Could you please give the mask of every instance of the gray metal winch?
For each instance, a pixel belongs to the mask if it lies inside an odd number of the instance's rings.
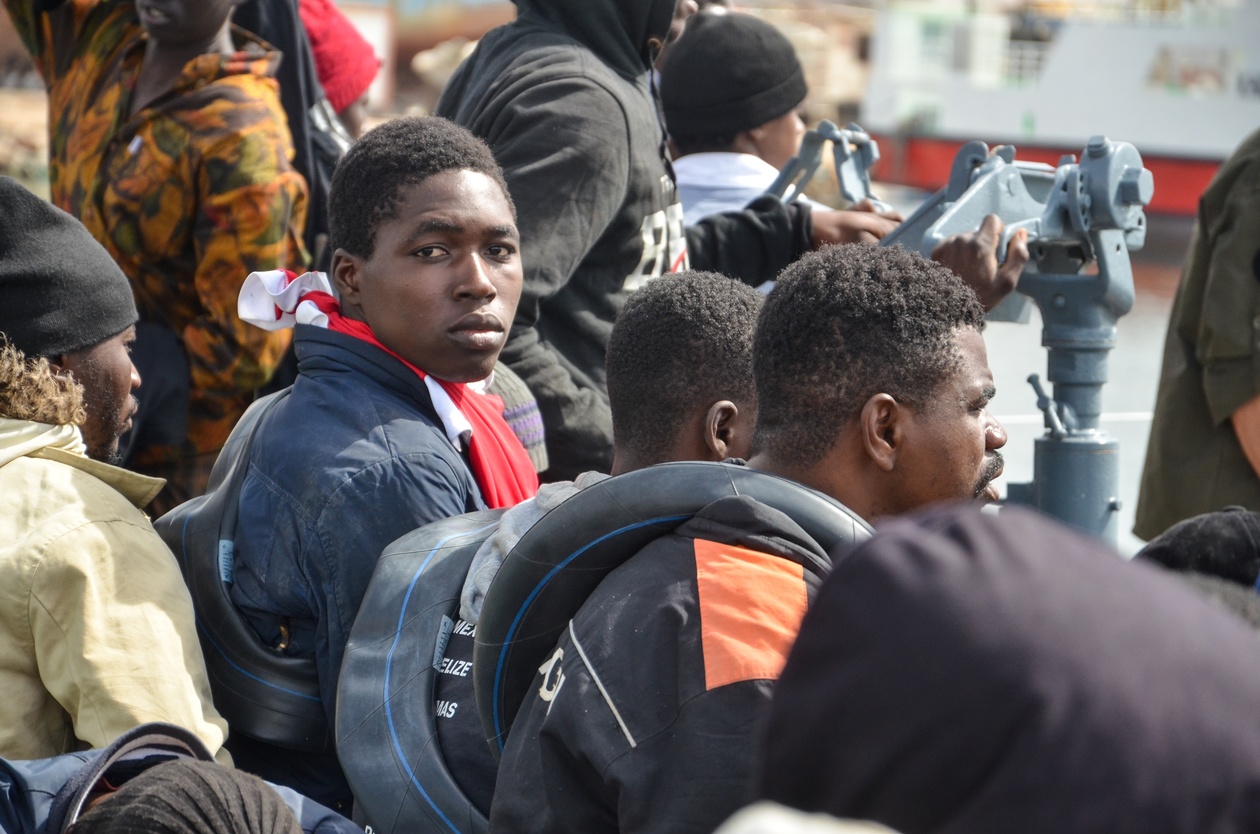
[[[1090,139],[1079,161],[1066,155],[1057,166],[1017,161],[1012,145],[990,149],[982,142],[969,142],[957,152],[947,185],[919,206],[881,245],[901,245],[928,255],[950,235],[977,231],[985,215],[996,214],[1005,224],[998,257],[1004,257],[1011,234],[1026,228],[1031,259],[1021,275],[1016,292],[989,313],[992,320],[1028,322],[1030,301],[1037,304],[1043,320],[1042,344],[1048,349],[1047,377],[1054,389],[1048,395],[1036,373],[1028,378],[1045,419],[1046,434],[1036,440],[1033,482],[1008,485],[1008,500],[1027,504],[1115,543],[1119,507],[1119,443],[1100,428],[1102,386],[1107,380],[1107,355],[1115,345],[1117,320],[1133,307],[1134,289],[1129,253],[1144,246],[1146,229],[1144,211],[1154,192],[1153,177],[1133,145],[1097,136]],[[787,165],[772,190],[793,200],[816,167],[825,140],[845,148],[835,152],[838,178],[845,197],[854,201],[871,198],[868,167],[879,158],[876,143],[855,124],[843,131],[827,121],[807,136],[800,155]]]

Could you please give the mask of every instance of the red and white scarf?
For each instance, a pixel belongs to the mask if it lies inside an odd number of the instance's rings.
[[[238,313],[242,319],[268,330],[284,329],[300,323],[322,327],[351,336],[376,347],[397,359],[425,382],[450,440],[457,449],[464,431],[470,431],[469,444],[470,468],[487,505],[492,508],[509,507],[534,496],[538,488],[538,478],[526,451],[503,417],[503,402],[498,396],[474,390],[469,385],[433,378],[380,342],[367,324],[344,316],[326,275],[317,271],[299,276],[286,270],[250,273],[243,286],[238,301]]]

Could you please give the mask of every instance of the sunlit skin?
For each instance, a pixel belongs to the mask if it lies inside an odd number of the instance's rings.
[[[757,413],[757,401],[753,399],[737,403],[730,400],[720,400],[711,404],[705,411],[694,413],[680,431],[672,447],[629,448],[614,439],[614,457],[610,474],[614,476],[661,463],[672,461],[721,461],[731,458],[747,458],[750,454]]]
[[[131,420],[139,407],[134,392],[141,386],[141,378],[131,359],[131,347],[135,340],[135,327],[131,326],[116,336],[90,347],[52,358],[49,363],[57,372],[69,375],[83,387],[86,419],[81,429],[89,457],[107,462],[117,463],[119,437],[131,427]]]
[[[804,464],[789,464],[761,450],[748,461],[751,467],[787,477],[832,496],[868,521],[909,512],[935,502],[966,500],[992,501],[998,497],[992,482],[1002,473],[1003,463],[999,450],[1008,440],[1004,428],[986,409],[996,392],[981,332],[964,326],[955,330],[949,347],[956,360],[952,370],[921,404],[911,404],[886,393],[873,394],[840,430],[831,448],[820,459]]]
[[[145,54],[132,96],[130,112],[135,114],[173,88],[186,64],[202,54],[230,55],[235,52],[230,30],[230,13],[242,0],[136,0],[136,10],[141,26],[146,30]]]
[[[996,500],[998,496],[992,481],[1002,474],[1003,460],[998,450],[1006,444],[1007,436],[999,421],[986,409],[996,392],[982,333],[968,326],[955,331],[954,345],[959,360],[955,371],[941,383],[930,402],[920,407],[907,407],[902,430],[906,438],[896,464],[904,476],[897,479],[900,487],[890,515],[931,503],[950,500]]]
[[[400,189],[395,215],[377,226],[372,254],[366,258],[338,248],[333,254],[332,273],[345,316],[367,323],[381,343],[427,373],[457,383],[484,379],[492,372],[516,311],[522,282],[519,235],[510,203],[498,183],[482,173],[462,170],[446,171]]]
[[[776,169],[781,169],[797,154],[806,131],[806,126],[798,111],[793,109],[770,121],[737,135],[733,147],[736,152],[747,153],[757,156]]]

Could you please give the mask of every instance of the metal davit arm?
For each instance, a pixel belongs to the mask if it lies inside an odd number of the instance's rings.
[[[870,200],[877,212],[887,211],[892,208],[872,195],[869,171],[880,158],[878,144],[857,124],[851,124],[845,129],[841,129],[831,122],[823,119],[817,127],[806,132],[796,156],[789,160],[766,193],[775,195],[785,202],[792,202],[802,195],[805,187],[815,175],[821,163],[821,155],[826,142],[832,142],[835,170],[842,195],[852,203]]]

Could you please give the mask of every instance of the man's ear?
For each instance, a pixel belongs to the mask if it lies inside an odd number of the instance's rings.
[[[341,303],[359,307],[359,285],[362,269],[362,258],[352,254],[341,248],[334,250],[331,260],[330,279]]]
[[[66,357],[63,353],[62,355],[49,356],[45,358],[50,368],[54,375],[63,376],[73,376],[72,372],[66,370],[67,363]]]
[[[707,447],[712,453],[715,460],[720,461],[729,457],[728,451],[735,441],[736,424],[739,413],[738,407],[730,400],[721,400],[711,405],[706,414],[704,422],[704,440]]]
[[[905,421],[907,417],[905,410],[891,395],[880,393],[871,397],[862,408],[859,418],[862,446],[866,454],[877,467],[886,472],[893,471],[905,437]]]
[[[742,134],[751,150],[746,152],[751,152],[758,156],[762,156],[766,149],[767,142],[770,141],[770,132],[768,128],[769,122],[749,129]]]

